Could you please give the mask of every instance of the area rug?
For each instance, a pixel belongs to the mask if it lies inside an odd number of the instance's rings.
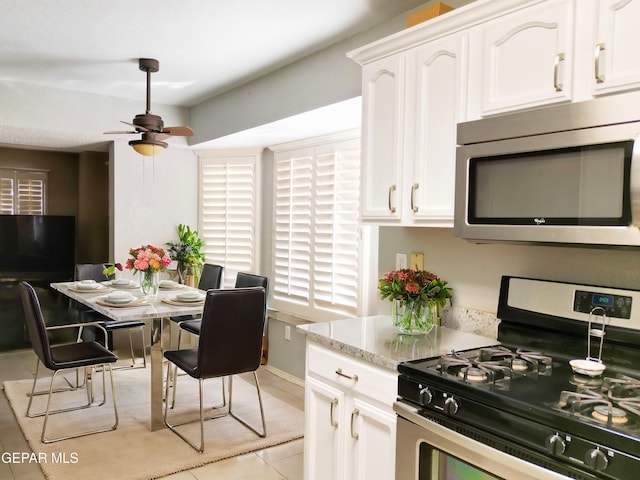
[[[33,452],[29,459],[25,457],[17,461],[37,461],[48,480],[112,480],[143,480],[154,479],[238,455],[284,443],[303,436],[304,415],[302,411],[262,390],[267,428],[267,438],[260,438],[229,415],[205,422],[205,452],[199,454],[168,429],[151,432],[149,428],[150,396],[150,374],[149,369],[115,370],[116,397],[119,415],[119,424],[117,430],[43,445],[40,441],[43,418],[29,418],[25,416],[32,380],[4,381],[4,389],[19,424]],[[77,419],[95,426],[107,425],[114,419],[110,398],[106,406],[50,416],[48,430],[50,436],[60,433],[59,427],[77,428]],[[237,376],[234,382],[234,412],[246,418],[253,425],[259,425],[259,413],[255,387]],[[188,414],[198,419],[198,384],[188,376],[180,376],[176,409],[179,416]],[[212,406],[221,400],[220,380],[208,380],[205,384],[205,398]],[[85,396],[84,390],[58,394],[53,408],[59,408],[72,398],[79,402],[77,395]],[[198,442],[198,423],[181,430]],[[33,411],[41,411],[45,404],[45,395],[34,399]],[[96,392],[101,394],[101,381],[95,378]],[[48,381],[43,381],[39,388],[48,387]]]

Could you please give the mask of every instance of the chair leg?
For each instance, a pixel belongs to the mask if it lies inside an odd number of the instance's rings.
[[[146,347],[144,331],[144,327],[140,327],[140,334],[142,345],[142,366],[136,366],[135,354],[133,347],[133,339],[131,329],[132,328],[128,329],[129,341],[129,348],[131,361],[131,365],[129,366],[116,367],[115,370],[134,368],[147,368],[146,351]]]
[[[54,389],[54,393],[57,393],[77,390],[83,387],[85,385],[79,383],[79,378],[78,371],[76,368],[76,385],[73,385],[64,375],[62,378],[68,386],[67,387]],[[33,388],[31,392],[26,395],[29,397],[44,395],[48,394],[49,390],[34,391]],[[40,360],[38,358],[36,361],[36,370],[34,382],[34,388],[37,377],[40,364]]]
[[[229,413],[225,412],[209,417],[204,417],[204,408],[203,379],[199,379],[199,418],[196,420],[191,420],[176,424],[169,423],[168,418],[168,410],[171,408],[168,401],[165,401],[164,416],[164,422],[166,426],[199,453],[203,453],[204,449],[204,421],[222,417]],[[200,422],[200,444],[197,445],[176,429],[178,427],[193,423]],[[177,366],[173,365],[173,375],[171,372],[172,365],[169,363],[168,367],[165,388],[165,398],[168,399],[170,383],[174,382],[177,377]],[[175,382],[172,386],[175,394],[176,387]]]
[[[133,342],[131,330],[133,329],[129,328],[128,330],[129,338],[129,346],[131,358],[131,366],[134,367],[135,365],[135,359],[133,347]]]
[[[144,331],[144,327],[140,327],[140,333],[142,345],[142,347],[143,368],[147,368],[146,348],[145,338]]]
[[[97,433],[115,430],[119,422],[117,407],[117,402],[112,369],[110,364],[102,364],[103,388],[103,401],[98,405],[104,405],[106,402],[106,390],[107,388],[105,374],[105,369],[109,369],[110,381],[114,412],[114,424],[106,427],[52,438],[47,438],[46,433],[47,426],[50,415],[81,409],[87,408],[94,405],[89,404],[82,406],[56,410],[51,410],[52,397],[54,392],[53,387],[54,382],[57,375],[61,370],[55,371],[51,380],[48,399],[45,412],[41,414],[32,416],[40,416],[44,415],[44,419],[41,437],[41,443],[53,443],[59,441]],[[27,416],[31,416],[29,413],[30,403],[27,410]]]
[[[263,404],[262,400],[261,391],[258,379],[257,374],[254,370],[253,374],[256,387],[260,410],[261,415],[262,429],[262,433],[245,421],[233,413],[232,406],[233,378],[232,374],[229,378],[229,414],[238,421],[261,437],[263,438],[266,437],[266,424],[265,420]]]

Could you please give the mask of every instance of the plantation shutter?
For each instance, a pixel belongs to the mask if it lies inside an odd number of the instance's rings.
[[[358,138],[285,151],[277,151],[275,156],[274,229],[273,259],[274,273],[272,307],[312,319],[326,318],[327,312],[341,316],[356,315],[358,306],[359,240],[359,221],[360,155]]]
[[[257,203],[259,188],[257,180],[258,155],[236,155],[230,153],[220,156],[201,156],[199,233],[205,244],[204,250],[207,263],[219,264],[225,267],[224,286],[233,286],[237,272],[257,272],[258,263],[257,246],[258,218]]]
[[[357,305],[359,226],[359,194],[360,160],[358,144],[354,145],[345,142],[332,148],[322,147],[318,149],[316,159],[315,203],[316,207],[315,221],[314,262],[314,288],[316,304],[321,307],[344,309],[345,313],[356,313]]]
[[[42,215],[46,213],[46,193],[47,173],[39,171],[19,170],[0,170],[0,212],[3,214],[17,214]]]
[[[0,170],[0,214],[15,214],[14,199],[14,193],[15,177],[14,172],[11,172]]]
[[[18,172],[16,176],[17,178],[17,202],[19,214],[42,215],[45,213],[45,186],[46,174],[35,172]]]
[[[313,148],[284,155],[276,155],[275,170],[274,255],[273,287],[274,297],[284,297],[308,307],[310,299],[311,282],[310,278],[312,219]]]

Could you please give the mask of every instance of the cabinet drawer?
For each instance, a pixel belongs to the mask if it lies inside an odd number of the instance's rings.
[[[307,344],[307,374],[332,383],[339,386],[343,390],[349,390],[355,394],[365,396],[386,405],[391,405],[397,398],[397,373],[325,347],[312,343]]]

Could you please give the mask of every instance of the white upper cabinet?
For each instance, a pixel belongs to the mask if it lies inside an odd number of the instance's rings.
[[[640,0],[599,0],[597,16],[597,35],[594,48],[593,63],[595,90],[596,95],[640,88],[640,28],[638,24],[640,17]]]
[[[404,64],[405,59],[403,55],[395,55],[363,66],[363,129],[362,133],[363,151],[362,175],[363,185],[361,211],[363,218],[399,220],[401,215],[402,192],[401,185],[402,179],[404,100]]]
[[[539,108],[552,104],[587,100],[597,95],[616,94],[640,88],[640,33],[640,0],[477,0],[442,16],[400,32],[347,54],[363,66],[363,164],[361,215],[363,222],[384,225],[425,226],[453,226],[454,173],[457,123],[512,111]]]
[[[470,72],[470,118],[474,118],[519,109],[534,107],[573,100],[573,0],[548,0],[530,5],[479,25],[472,31],[470,56],[473,60]]]
[[[404,188],[409,200],[405,208],[406,223],[436,226],[452,226],[454,211],[454,201],[456,126],[458,122],[463,121],[466,107],[466,71],[467,35],[455,34],[426,44],[416,48],[413,65],[416,71],[407,77],[415,80],[414,95],[407,104],[407,127],[411,122],[414,129],[407,140],[408,149],[411,153],[411,160],[407,162],[408,169]]]
[[[362,217],[364,221],[381,224],[452,226],[453,220],[455,147],[456,143],[456,124],[463,119],[466,81],[466,35],[456,34],[435,40],[363,65],[363,148]]]

